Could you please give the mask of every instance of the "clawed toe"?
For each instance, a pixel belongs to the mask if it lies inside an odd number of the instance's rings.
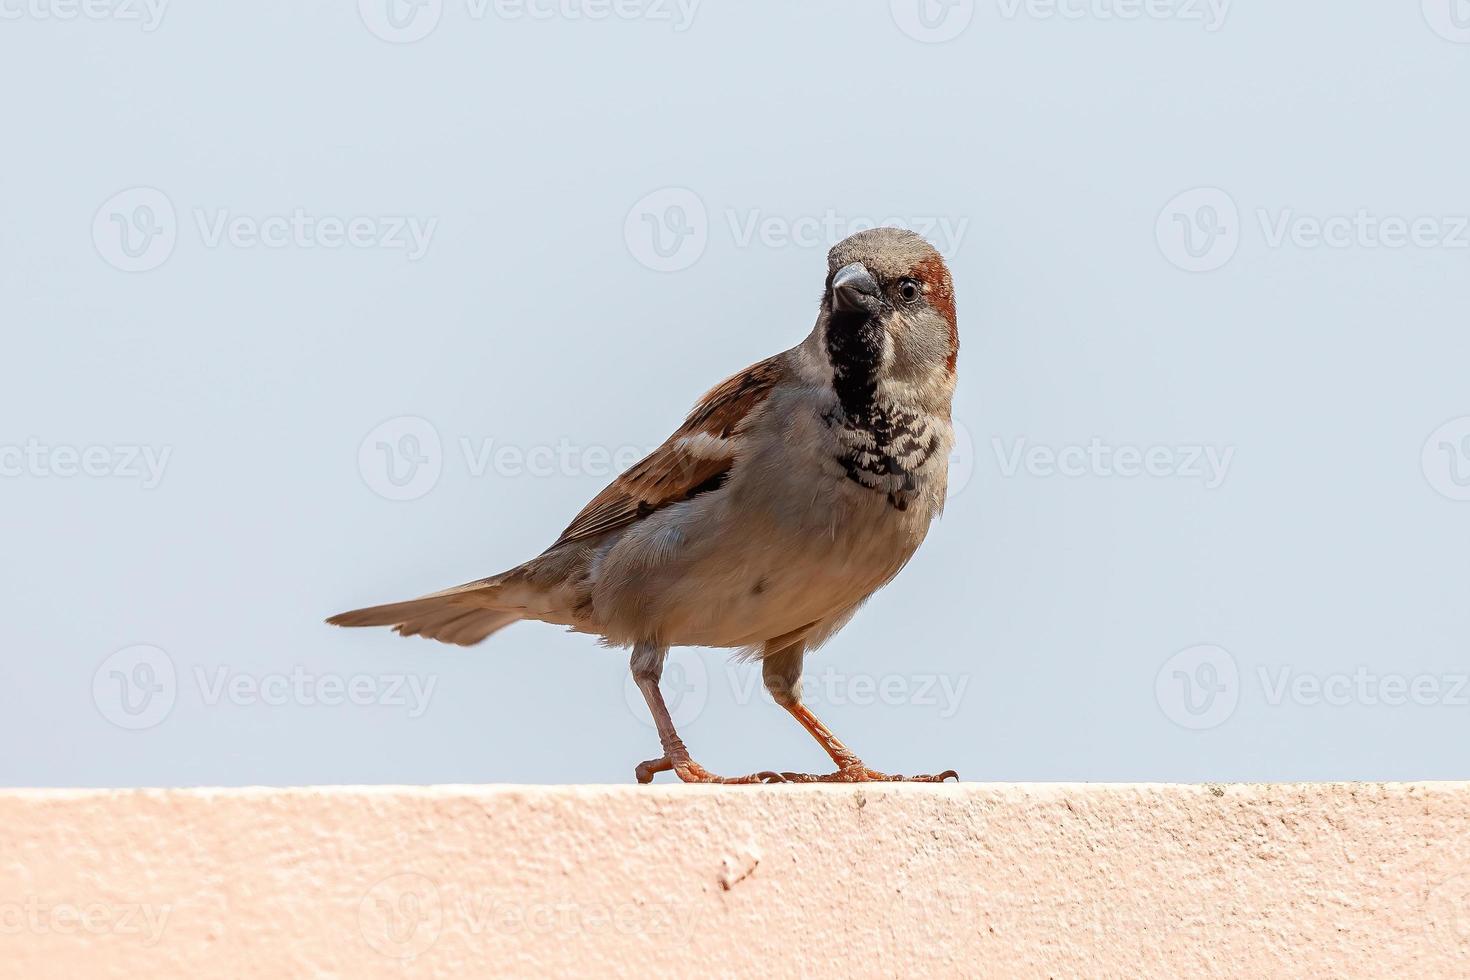
[[[685,759],[676,762],[667,757],[641,763],[636,767],[635,774],[639,783],[645,784],[651,782],[656,773],[672,770],[682,782],[693,783],[748,785],[779,783],[787,781],[782,774],[772,771],[763,771],[739,777],[724,777],[713,774],[691,760]]]
[[[858,764],[843,767],[832,773],[826,774],[807,774],[788,772],[780,774],[786,782],[799,783],[807,783],[908,782],[942,783],[949,779],[959,780],[956,770],[947,770],[942,773],[908,776],[883,773]]]
[[[723,777],[711,773],[688,758],[677,762],[665,757],[640,763],[634,771],[639,784],[649,784],[657,773],[672,770],[682,782],[733,785],[753,785],[787,783],[921,782],[928,783],[942,783],[951,779],[959,781],[958,773],[952,769],[940,773],[909,776],[885,773],[868,768],[860,763],[844,766],[831,773],[823,774],[765,771],[737,777]]]
[[[639,784],[646,784],[651,782],[656,774],[674,768],[672,763],[666,756],[659,759],[650,760],[640,763],[635,770],[635,776]]]
[[[696,763],[689,761],[673,765],[674,771],[682,781],[690,783],[700,783],[742,785],[777,783],[785,781],[781,774],[771,771],[765,771],[737,777],[725,777],[712,774]]]

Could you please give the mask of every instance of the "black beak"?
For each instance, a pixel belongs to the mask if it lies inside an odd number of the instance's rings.
[[[876,313],[881,306],[881,293],[877,281],[862,263],[852,263],[841,268],[834,274],[832,282],[832,307],[834,311]]]

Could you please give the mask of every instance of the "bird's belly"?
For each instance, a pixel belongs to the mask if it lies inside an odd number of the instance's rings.
[[[886,486],[867,486],[852,477],[820,407],[796,405],[771,414],[783,422],[749,432],[741,460],[724,488],[662,509],[629,528],[597,561],[590,628],[616,644],[652,641],[673,645],[748,647],[795,632],[840,621],[901,569],[919,546],[943,503],[946,481],[948,441],[904,481],[912,491],[901,497]]]
[[[653,635],[665,644],[744,648],[800,630],[850,611],[895,575],[913,554],[927,531],[929,516],[895,509],[885,496],[844,480],[830,480],[826,487],[827,498],[801,514],[788,507],[765,507],[747,500],[730,500],[701,508],[694,500],[656,516],[618,543],[602,564],[597,603],[608,637],[625,643]]]
[[[885,545],[871,536],[863,540],[815,541],[801,552],[778,556],[756,552],[740,554],[737,561],[718,566],[695,566],[686,580],[688,586],[669,607],[669,621],[675,625],[672,643],[724,647],[745,647],[807,629],[855,608],[895,574],[913,552],[896,541]]]

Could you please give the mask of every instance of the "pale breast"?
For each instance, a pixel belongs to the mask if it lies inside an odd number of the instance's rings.
[[[826,620],[854,607],[895,575],[918,548],[942,502],[950,439],[946,424],[896,409],[884,427],[873,430],[831,423],[831,407],[804,391],[781,393],[748,434],[739,460],[724,488],[654,514],[624,535],[601,561],[598,606],[613,633],[653,631],[671,645],[748,646]]]

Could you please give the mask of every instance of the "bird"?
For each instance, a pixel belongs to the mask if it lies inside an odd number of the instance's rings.
[[[683,782],[743,784],[793,782],[942,781],[959,778],[954,770],[915,776],[890,775],[870,768],[801,701],[803,659],[845,626],[867,599],[893,579],[915,554],[946,500],[959,341],[952,276],[940,252],[913,231],[885,226],[857,232],[832,246],[815,325],[801,343],[731,376],[705,394],[673,435],[593,498],[544,553],[507,571],[418,598],[341,613],[326,621],[341,627],[391,627],[398,633],[469,647],[518,620],[538,620],[596,636],[607,646],[630,650],[629,668],[654,720],[663,754],[634,768],[639,784],[671,770]],[[694,760],[674,725],[658,684],[672,645],[732,649],[740,659],[760,661],[766,690],[825,750],[836,769],[821,775],[767,770],[731,777],[714,775]]]

